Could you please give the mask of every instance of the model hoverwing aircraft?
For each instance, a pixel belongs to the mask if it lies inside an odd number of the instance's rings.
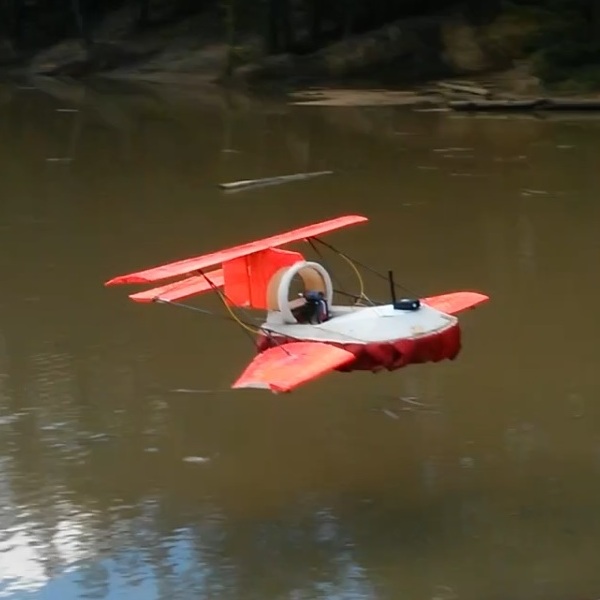
[[[178,301],[208,292],[218,293],[233,318],[256,334],[257,354],[231,388],[264,388],[276,393],[286,392],[332,371],[372,370],[394,370],[412,364],[454,359],[460,351],[461,339],[457,314],[487,301],[489,297],[480,293],[464,291],[423,298],[396,298],[393,276],[388,272],[392,301],[387,304],[372,303],[364,293],[361,274],[352,259],[319,239],[321,235],[368,220],[365,216],[349,215],[306,226],[295,230],[212,253],[171,263],[110,279],[105,285],[152,283],[185,276],[177,281],[129,295],[132,301],[168,303],[185,306]],[[280,248],[285,245],[297,241],[317,242],[335,251],[353,267],[361,285],[360,296],[352,296],[354,301],[346,305],[333,303],[334,290],[331,276],[321,263],[307,260],[301,253]],[[234,307],[267,311],[265,320],[258,328],[245,323],[232,311]],[[301,280],[304,289],[297,298],[289,298],[294,278]]]

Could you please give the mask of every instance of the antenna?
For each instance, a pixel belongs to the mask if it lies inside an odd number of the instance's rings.
[[[388,278],[390,286],[390,290],[392,301],[393,309],[398,310],[414,311],[419,310],[421,305],[419,299],[404,298],[398,301],[396,297],[395,285],[393,275],[393,271],[389,270],[388,273]]]
[[[397,302],[395,289],[395,285],[393,275],[393,271],[389,269],[388,274],[388,280],[389,280],[391,296],[394,307],[396,306]]]

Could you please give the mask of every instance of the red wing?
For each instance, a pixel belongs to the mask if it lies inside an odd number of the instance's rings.
[[[317,342],[294,342],[273,347],[257,355],[234,384],[231,388],[254,388],[269,389],[273,392],[288,392],[302,384],[315,379],[355,359],[352,353],[337,347],[328,344]]]
[[[133,273],[116,277],[106,282],[105,285],[129,284],[146,283],[188,274],[197,271],[265,250],[313,237],[358,223],[367,221],[366,217],[355,215],[349,215],[298,228],[291,231],[216,252],[163,265]]]
[[[423,303],[444,313],[453,315],[476,306],[488,300],[490,296],[474,292],[456,292],[421,299]]]
[[[220,269],[208,273],[204,277],[203,275],[193,276],[177,282],[136,293],[130,295],[129,298],[136,302],[144,303],[151,302],[158,300],[167,301],[174,301],[186,298],[222,287],[224,283],[223,271]]]

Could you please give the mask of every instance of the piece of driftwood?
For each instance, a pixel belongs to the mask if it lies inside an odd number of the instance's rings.
[[[469,94],[487,97],[491,95],[491,91],[483,87],[475,85],[463,83],[455,82],[437,82],[438,87],[448,91],[458,93]]]
[[[538,98],[534,99],[514,100],[469,100],[453,101],[448,104],[450,108],[456,111],[576,111],[600,111],[600,100],[588,99],[567,99]]]
[[[478,101],[472,100],[462,100],[460,101],[453,101],[449,103],[449,107],[456,111],[492,111],[496,110],[500,111],[515,110],[536,110],[540,105],[540,100],[482,100]]]
[[[554,98],[554,99],[545,99],[545,109],[549,110],[564,111],[580,111],[585,110],[600,111],[600,99],[583,99],[563,98],[565,99]]]
[[[222,183],[218,186],[225,191],[230,192],[235,192],[245,190],[251,188],[263,187],[281,184],[296,181],[305,180],[324,175],[333,174],[333,171],[317,171],[319,172],[302,173],[266,178],[247,180],[243,180],[227,183]]]

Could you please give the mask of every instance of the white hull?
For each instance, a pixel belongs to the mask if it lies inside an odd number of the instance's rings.
[[[397,310],[389,304],[380,306],[360,307],[335,306],[331,307],[331,318],[323,324],[294,324],[284,323],[280,312],[271,311],[262,327],[268,334],[279,335],[299,340],[339,343],[343,344],[358,343],[372,343],[394,341],[401,339],[412,339],[441,332],[455,325],[459,319],[423,304],[417,311]]]

